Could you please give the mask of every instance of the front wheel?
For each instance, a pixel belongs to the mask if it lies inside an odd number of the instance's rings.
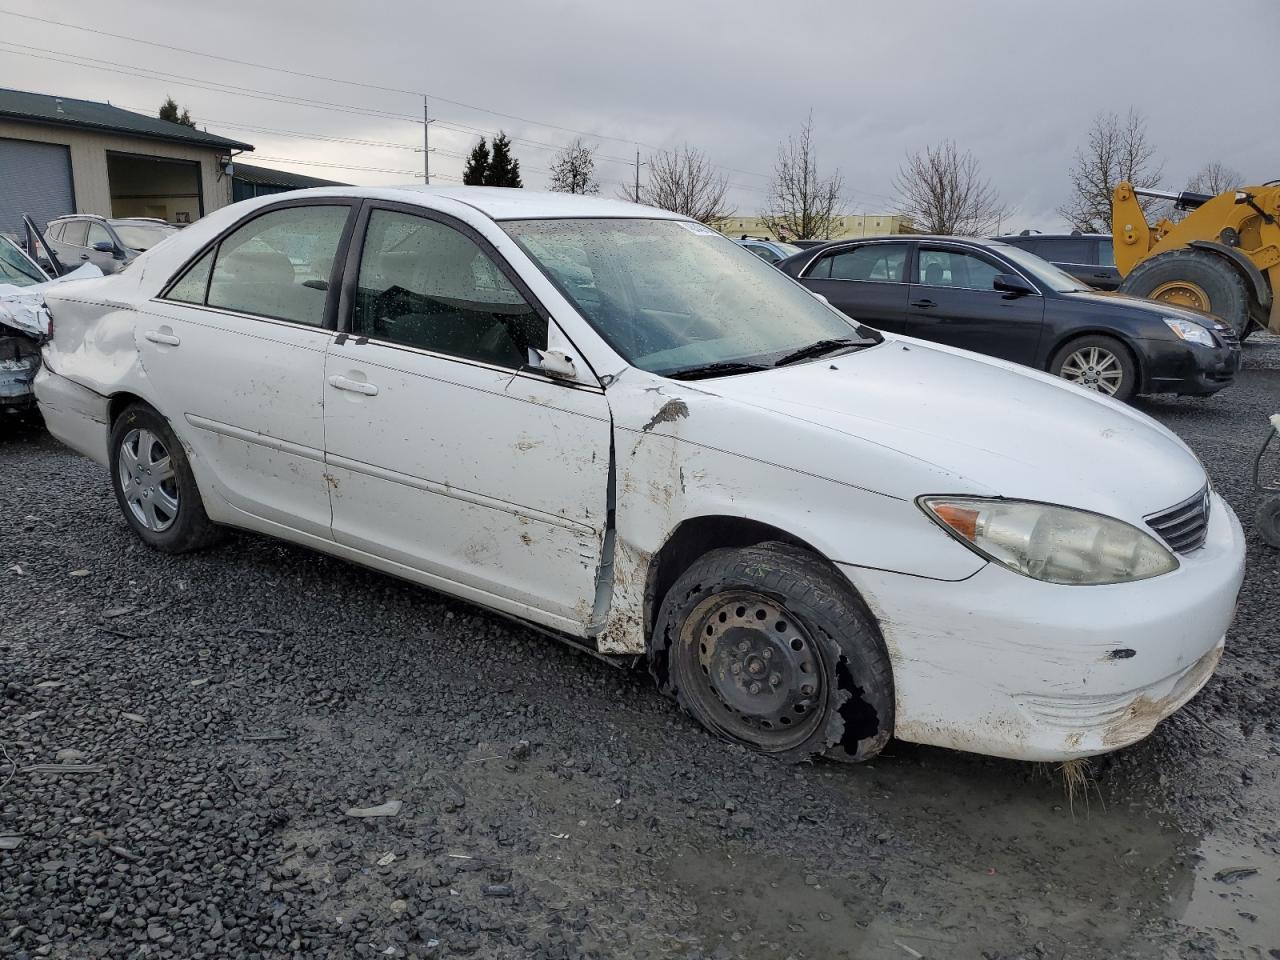
[[[118,503],[127,522],[136,535],[151,547],[166,553],[183,553],[209,546],[218,539],[218,530],[208,518],[184,450],[166,420],[150,406],[138,403],[130,406],[115,420],[110,438],[112,486]]]
[[[1063,345],[1054,355],[1050,363],[1049,372],[1081,387],[1124,401],[1130,400],[1137,391],[1137,366],[1126,346],[1114,338],[1101,335],[1091,335],[1078,338]]]
[[[894,692],[890,660],[873,618],[847,583],[824,562],[805,551],[783,543],[764,543],[747,549],[716,549],[697,560],[674,584],[662,602],[650,661],[660,686],[703,725],[725,739],[793,763],[821,754],[843,761],[864,761],[876,756],[892,734],[894,723]]]

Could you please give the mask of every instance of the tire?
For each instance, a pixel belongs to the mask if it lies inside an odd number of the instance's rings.
[[[165,419],[147,404],[135,403],[124,410],[114,423],[110,435],[110,478],[117,502],[129,526],[144,543],[160,552],[176,554],[194,551],[210,546],[220,538],[220,531],[208,518],[184,449]]]
[[[1057,350],[1050,361],[1049,372],[1086,389],[1090,389],[1123,402],[1128,402],[1136,394],[1138,386],[1138,370],[1136,362],[1128,347],[1118,339],[1104,335],[1086,335],[1069,341]]]
[[[1264,542],[1274,548],[1280,549],[1280,496],[1271,496],[1264,499],[1256,514],[1256,526]]]
[[[770,542],[743,549],[716,549],[700,557],[674,583],[661,603],[650,658],[651,668],[660,688],[706,728],[724,739],[787,762],[799,762],[820,755],[847,762],[867,761],[878,754],[892,734],[894,723],[894,685],[889,657],[873,617],[845,580],[818,557],[788,544]]]
[[[1120,292],[1142,297],[1155,298],[1216,315],[1231,326],[1242,339],[1251,325],[1250,292],[1246,280],[1235,266],[1218,254],[1192,248],[1184,248],[1166,252],[1139,263],[1121,283]]]

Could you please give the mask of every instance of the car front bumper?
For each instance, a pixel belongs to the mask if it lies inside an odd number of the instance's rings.
[[[1212,394],[1232,384],[1241,362],[1241,352],[1238,343],[1211,348],[1191,345],[1181,341],[1148,339],[1142,342],[1146,353],[1144,360],[1145,382],[1144,393],[1170,393],[1201,396]]]
[[[1105,586],[1061,586],[1034,581],[991,563],[965,581],[945,582],[853,567],[842,568],[877,615],[893,664],[896,698],[895,736],[904,740],[1023,760],[1060,761],[1109,752],[1145,738],[1159,722],[1183,706],[1208,681],[1219,659],[1244,573],[1244,537],[1231,507],[1214,493],[1205,546],[1179,559],[1179,570],[1149,580]]]

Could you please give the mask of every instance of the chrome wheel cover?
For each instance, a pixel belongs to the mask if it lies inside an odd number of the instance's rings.
[[[158,533],[169,529],[177,519],[179,508],[179,495],[176,476],[169,453],[160,439],[148,429],[138,428],[129,431],[122,440],[117,455],[117,478],[125,503],[135,519],[147,529]]]

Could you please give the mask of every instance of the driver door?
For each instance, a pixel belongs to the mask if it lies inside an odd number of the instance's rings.
[[[418,572],[423,582],[582,635],[590,624],[606,523],[611,421],[604,393],[579,356],[577,380],[557,380],[527,368],[530,348],[545,349],[551,322],[509,265],[471,228],[447,216],[412,207],[372,204],[364,210],[348,262],[342,309],[345,324],[326,354],[324,420],[334,540]]]

